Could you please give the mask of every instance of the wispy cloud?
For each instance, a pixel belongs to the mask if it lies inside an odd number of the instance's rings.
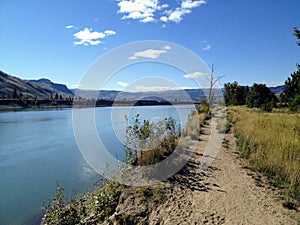
[[[201,46],[203,51],[209,51],[212,47],[212,46],[207,40],[203,40],[198,42]]]
[[[148,92],[149,91],[163,91],[178,90],[185,89],[180,87],[175,87],[159,86],[147,86],[142,85],[138,86],[135,86],[135,90],[134,91]]]
[[[166,45],[160,49],[149,49],[142,51],[133,53],[135,54],[127,59],[134,60],[135,60],[139,58],[145,58],[154,59],[158,58],[161,54],[167,53],[171,48],[170,46]]]
[[[73,29],[75,27],[72,25],[68,25],[64,27],[67,29]]]
[[[70,86],[72,87],[70,88],[80,88],[80,84],[74,84]]]
[[[202,48],[204,51],[209,51],[210,50],[212,46],[209,44],[206,45],[206,46]]]
[[[261,81],[263,82],[256,82],[258,83],[262,83],[267,85],[265,86],[272,87],[282,85],[284,85],[284,82],[269,81]]]
[[[128,83],[120,81],[116,83],[118,84],[116,85],[118,85],[122,87],[127,87],[128,85]]]
[[[185,0],[177,1],[177,6],[172,8],[167,4],[160,4],[158,0],[118,0],[118,4],[119,8],[118,13],[123,14],[123,17],[120,19],[133,19],[143,23],[156,22],[160,21],[165,23],[172,22],[178,23],[182,21],[184,15],[191,13],[193,9],[199,7],[204,4],[206,4],[206,0]]]
[[[117,33],[115,31],[111,30],[105,30],[104,33],[106,36],[114,35]]]
[[[108,36],[115,35],[116,33],[115,31],[111,30],[106,30],[103,32],[98,32],[88,28],[84,28],[84,29],[74,34],[73,35],[76,41],[72,42],[76,45],[86,45],[84,46],[93,45],[98,45],[102,43],[101,40]]]
[[[200,78],[204,76],[206,76],[206,75],[200,72],[193,72],[195,73],[186,74],[182,77],[187,78]]]

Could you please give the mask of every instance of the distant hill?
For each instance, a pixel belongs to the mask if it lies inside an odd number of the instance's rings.
[[[208,96],[209,90],[204,88],[205,89],[190,89],[149,92],[126,92],[111,90],[103,90],[99,92],[94,90],[68,89],[66,85],[54,83],[49,80],[44,78],[37,80],[23,80],[19,78],[9,75],[2,71],[0,71],[0,97],[6,97],[11,96],[15,89],[19,93],[21,92],[25,96],[43,98],[49,98],[57,93],[65,97],[73,96],[76,92],[76,96],[89,99],[93,98],[97,100],[97,98],[111,101],[115,100],[124,101],[124,100],[129,101],[142,99],[143,100],[155,100],[162,101],[160,100],[173,101],[198,101],[200,98],[204,99]],[[285,88],[283,84],[282,86],[270,87],[271,91],[276,94],[280,94]],[[214,89],[213,92],[215,97],[219,97],[222,96],[223,90],[218,89]]]
[[[63,84],[60,84],[54,83],[48,79],[46,79],[42,78],[44,79],[34,80],[29,80],[29,82],[36,85],[48,90],[51,90],[53,94],[54,93],[60,93],[69,95],[73,95],[73,92],[67,88],[67,86]]]
[[[278,94],[282,93],[285,89],[285,85],[281,85],[279,86],[273,87],[269,87],[269,89],[270,89],[272,93],[277,94]]]
[[[103,91],[90,90],[72,89],[73,93],[83,98],[89,98],[111,100],[136,100],[140,99],[149,100],[160,100],[162,99],[170,101],[198,101],[200,98],[205,99],[209,95],[209,91],[206,87],[202,89],[192,89],[172,90],[168,91],[146,92],[126,92],[110,90],[101,90]],[[285,88],[285,85],[275,87],[270,87],[271,91],[276,94],[280,94]],[[213,93],[216,98],[221,97],[225,89],[219,90],[221,89],[213,89]]]
[[[72,89],[73,93],[83,98],[89,98],[111,100],[128,100],[128,101],[141,99],[146,100],[156,100],[161,101],[159,100],[176,101],[197,101],[201,98],[205,98],[206,94],[207,94],[205,90],[199,89],[194,89],[162,91],[134,92],[111,91],[109,90],[101,90],[100,92],[95,90],[90,90]]]
[[[53,83],[49,80],[45,79],[35,80],[23,80],[19,78],[9,75],[2,71],[0,71],[0,96],[3,97],[10,97],[15,89],[18,93],[22,93],[23,96],[33,97],[37,96],[39,98],[50,98],[52,94],[53,95],[57,93],[62,95],[65,96],[72,96],[73,92],[68,89],[66,85]]]

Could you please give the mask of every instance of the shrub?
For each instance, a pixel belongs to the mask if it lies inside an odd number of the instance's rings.
[[[297,95],[289,105],[289,109],[294,112],[299,111],[300,109],[300,95]]]

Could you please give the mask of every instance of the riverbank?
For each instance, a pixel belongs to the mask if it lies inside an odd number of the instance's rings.
[[[104,107],[135,106],[155,106],[178,105],[183,105],[198,104],[195,102],[190,102],[186,101],[182,102],[178,101],[169,101],[147,100],[143,100],[129,101],[125,100],[121,101],[103,100],[73,100],[59,100],[55,101],[51,100],[26,100],[26,101],[15,99],[0,99],[0,111],[3,110],[36,109],[53,108],[75,108],[98,107]]]
[[[83,210],[89,213],[80,219],[80,224],[196,224],[253,224],[257,225],[290,224],[299,224],[300,218],[299,204],[293,209],[287,209],[288,202],[283,198],[279,190],[268,183],[268,179],[264,175],[250,169],[249,163],[240,158],[240,153],[236,145],[236,139],[232,130],[224,136],[223,144],[219,149],[217,156],[204,153],[206,147],[214,132],[217,126],[212,126],[219,118],[214,118],[203,126],[199,140],[188,140],[197,144],[197,148],[191,150],[194,154],[187,164],[175,175],[167,180],[151,186],[129,187],[112,182],[90,194],[76,200],[76,205],[80,206],[77,210]],[[200,167],[203,157],[214,158],[213,163],[204,169]],[[76,210],[68,206],[70,210]]]

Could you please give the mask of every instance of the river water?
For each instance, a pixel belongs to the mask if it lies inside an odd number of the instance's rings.
[[[80,193],[91,190],[99,180],[100,176],[85,162],[77,146],[73,131],[72,120],[72,109],[45,109],[43,110],[6,111],[0,112],[0,225],[22,225],[33,224],[34,221],[39,222],[41,214],[41,206],[55,196],[55,190],[56,180],[60,180],[67,197],[71,197],[72,189]],[[188,114],[194,109],[194,105],[182,105],[178,106],[113,107],[95,108],[95,122],[98,134],[106,147],[112,154],[120,159],[124,156],[124,149],[125,131],[128,124],[125,119],[125,115],[128,115],[129,121],[134,115],[139,114],[141,119],[155,120],[159,118],[163,119],[167,117],[172,116],[183,128],[187,120]],[[77,110],[86,110],[84,109],[74,109]]]

